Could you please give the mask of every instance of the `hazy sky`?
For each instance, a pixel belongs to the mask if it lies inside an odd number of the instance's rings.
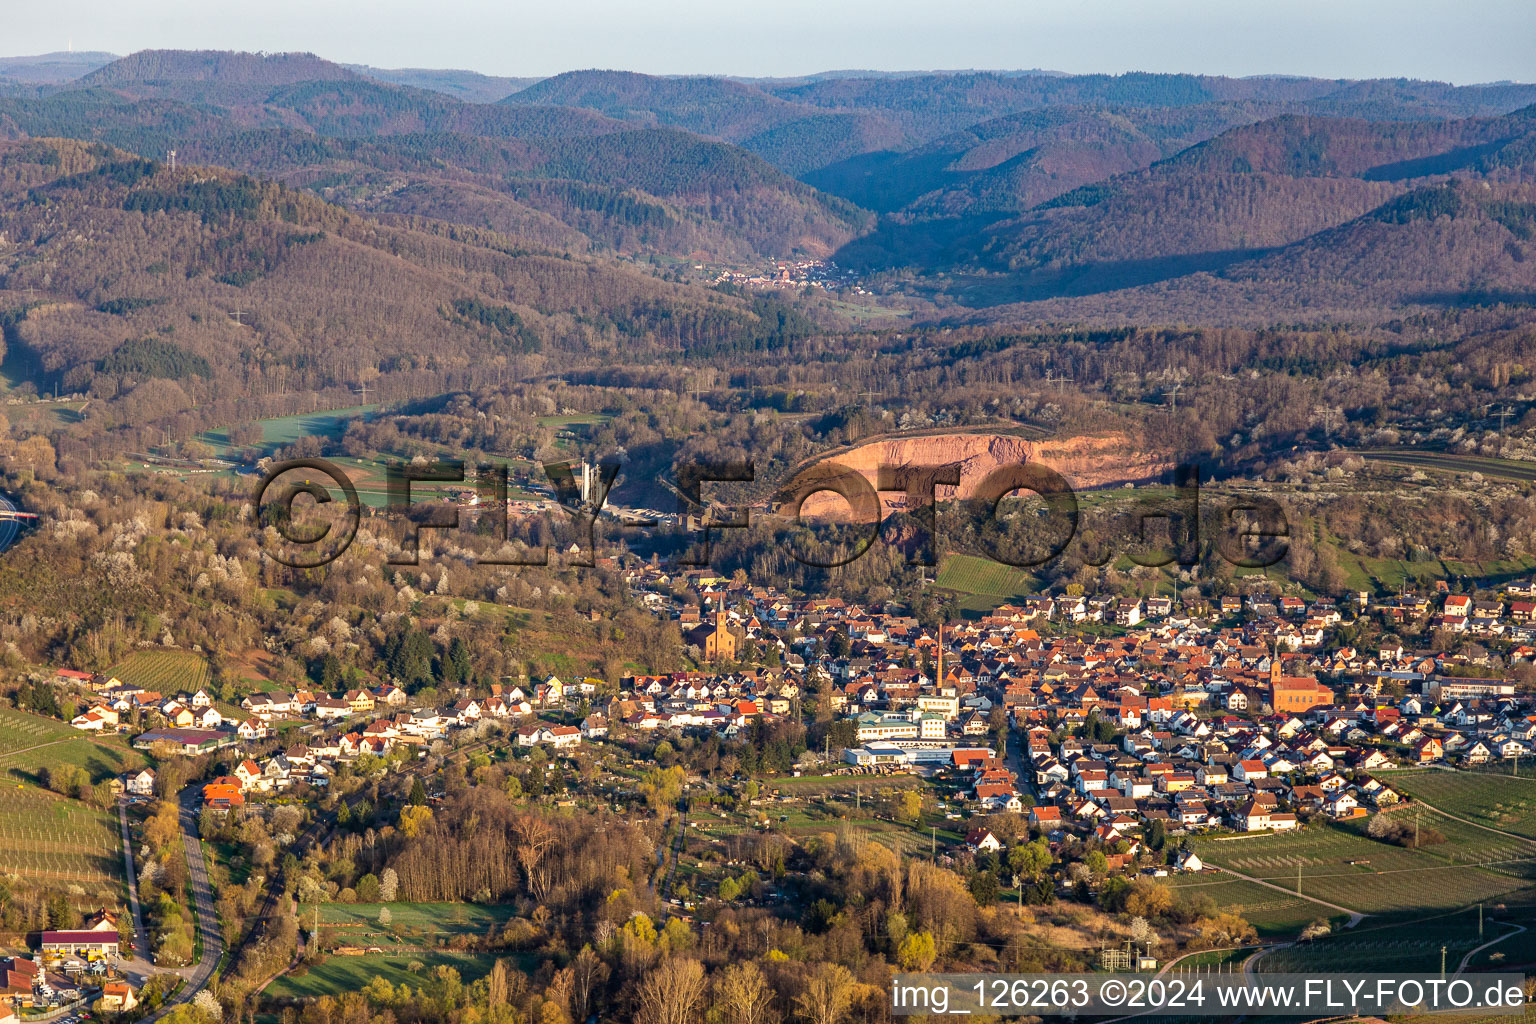
[[[968,0],[540,0],[260,0],[238,4],[214,0],[0,0],[0,55],[18,55],[73,48],[125,53],[149,47],[312,51],[334,60],[383,66],[456,67],[509,76],[539,76],[577,68],[620,68],[647,72],[791,75],[829,69],[1046,68],[1075,72],[1184,71],[1235,75],[1282,73],[1337,77],[1415,77],[1467,82],[1536,79],[1536,0]]]

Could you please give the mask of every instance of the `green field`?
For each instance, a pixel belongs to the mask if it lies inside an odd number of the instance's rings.
[[[1197,850],[1207,862],[1290,888],[1296,887],[1299,872],[1302,894],[1368,914],[1418,909],[1443,910],[1466,906],[1522,888],[1536,871],[1536,845],[1433,816],[1432,826],[1446,835],[1448,841],[1415,851],[1365,838],[1363,820],[1346,825],[1317,823],[1299,832],[1226,838],[1205,837],[1194,841]]]
[[[598,413],[579,414],[544,416],[538,418],[538,425],[560,429],[583,426],[590,426],[608,422],[611,417]]]
[[[1536,565],[1536,561],[1526,558],[1484,562],[1464,562],[1449,560],[1414,561],[1372,558],[1355,555],[1342,544],[1335,544],[1334,549],[1345,575],[1347,589],[1368,591],[1382,594],[1399,592],[1405,588],[1423,586],[1436,580],[1462,576],[1486,580],[1528,576]]]
[[[1490,827],[1536,839],[1536,779],[1514,778],[1509,776],[1466,772],[1428,771],[1394,774],[1391,780],[1394,787],[1427,804]]]
[[[513,906],[463,903],[409,903],[365,904],[325,903],[317,906],[323,946],[353,945],[386,947],[391,945],[430,946],[455,935],[482,935],[493,926],[499,927],[515,915]],[[307,930],[315,919],[317,904],[306,904],[301,908],[300,921]],[[378,923],[380,908],[389,907],[391,922],[387,928]]]
[[[340,409],[293,415],[256,421],[261,430],[264,443],[271,449],[291,444],[301,437],[312,436],[339,439],[344,434],[349,421],[378,410],[377,403]],[[227,430],[215,430],[198,434],[197,440],[223,453],[231,449]]]
[[[1168,882],[1179,898],[1209,896],[1218,908],[1238,913],[1252,924],[1261,936],[1268,937],[1294,934],[1311,922],[1320,918],[1344,919],[1342,915],[1318,904],[1294,895],[1276,891],[1263,885],[1223,874],[1198,873],[1169,876]]]
[[[54,720],[11,709],[0,709],[0,784],[12,787],[17,784],[39,785],[41,768],[49,765],[72,764],[85,768],[96,781],[143,764],[143,757],[118,737],[97,738]]]
[[[125,682],[168,696],[183,692],[191,694],[208,685],[211,679],[211,671],[206,659],[197,653],[177,650],[146,650],[136,652],[110,670],[110,674]]]
[[[300,975],[288,974],[278,978],[265,990],[264,995],[272,999],[317,997],[359,990],[375,977],[383,977],[392,984],[421,988],[430,984],[432,971],[439,966],[448,966],[458,971],[465,984],[478,980],[489,973],[498,957],[494,954],[426,952],[414,954],[350,956],[329,956],[325,962]],[[412,969],[418,963],[419,969]]]
[[[80,732],[61,722],[15,710],[0,709],[0,763],[3,763],[5,755],[17,751],[78,736]]]
[[[358,493],[360,503],[369,508],[384,508],[391,502],[388,484],[388,467],[391,457],[354,458],[334,455],[328,460],[345,472]],[[444,499],[455,489],[466,485],[456,482],[426,481],[413,481],[410,490],[412,504]],[[528,499],[536,496],[509,483],[508,496],[515,499]],[[322,480],[334,496],[340,497],[340,489]]]
[[[950,553],[943,556],[935,584],[939,588],[980,598],[995,599],[987,602],[991,607],[1006,600],[1021,598],[1039,591],[1038,581],[1030,574],[1020,569],[982,557]]]

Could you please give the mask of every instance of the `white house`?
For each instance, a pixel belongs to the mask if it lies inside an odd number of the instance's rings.
[[[1003,845],[989,829],[974,829],[966,836],[966,843],[974,852],[994,852],[1002,849]]]
[[[154,792],[154,786],[156,777],[153,769],[145,768],[138,772],[129,775],[125,781],[125,789],[128,794],[136,796],[152,796]]]

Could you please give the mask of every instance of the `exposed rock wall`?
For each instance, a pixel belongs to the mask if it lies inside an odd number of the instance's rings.
[[[1002,465],[1039,463],[1062,475],[1074,489],[1085,490],[1155,480],[1174,466],[1172,452],[1136,442],[1120,433],[1041,440],[991,433],[950,433],[877,440],[831,457],[828,461],[855,470],[876,486],[879,466],[933,466],[954,463],[960,464],[960,485],[938,485],[937,496],[940,501],[971,497],[989,472]],[[807,518],[839,518],[847,514],[847,503],[838,495],[822,491],[805,499],[801,515]],[[906,506],[906,497],[900,492],[881,492],[882,516]]]

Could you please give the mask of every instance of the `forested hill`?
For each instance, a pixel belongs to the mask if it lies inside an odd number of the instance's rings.
[[[1163,108],[1079,106],[1051,107],[992,118],[942,136],[905,152],[872,153],[828,166],[805,175],[808,182],[879,212],[924,216],[954,216],[1025,210],[1080,186],[1146,167],[1231,128],[1274,116],[1284,108],[1275,103],[1237,102]]]
[[[1527,106],[1500,117],[1380,122],[1359,119],[1293,115],[1281,116],[1228,132],[1185,151],[1157,168],[1161,174],[1267,172],[1301,177],[1350,176],[1373,180],[1401,180],[1462,170],[1492,170],[1499,153],[1536,132],[1536,106]]]
[[[670,126],[741,145],[790,174],[799,175],[863,153],[904,149],[920,139],[877,110],[826,110],[780,98],[754,84],[715,77],[662,77],[615,71],[577,71],[551,77],[505,98],[502,104],[521,107],[552,104],[587,109],[637,124]]]
[[[649,124],[662,124],[738,142],[776,124],[817,113],[817,109],[785,101],[751,85],[719,77],[661,77],[621,71],[574,71],[547,78],[501,100],[504,105],[553,105],[591,109],[612,117]]]
[[[1518,324],[1536,303],[1536,185],[1470,180],[1425,185],[1403,191],[1361,213],[1315,230],[1303,230],[1295,217],[1278,217],[1276,210],[1306,208],[1339,210],[1369,202],[1369,193],[1362,190],[1388,186],[1353,179],[1279,179],[1265,174],[1226,178],[1223,189],[1242,185],[1259,193],[1228,192],[1224,200],[1220,189],[1190,198],[1180,223],[1189,234],[1163,239],[1156,222],[1127,223],[1115,232],[1109,214],[1101,222],[1100,251],[1156,252],[1179,248],[1191,251],[1135,259],[1084,259],[1077,263],[1025,265],[1044,253],[1017,254],[1023,262],[1002,281],[986,275],[976,278],[976,287],[994,281],[993,301],[978,319],[996,321],[1051,322],[1076,317],[1098,322],[1217,322],[1253,326],[1303,319],[1310,323],[1399,323],[1405,314],[1424,315],[1445,307],[1496,307]],[[1195,227],[1202,209],[1248,209],[1260,215],[1249,223],[1256,233],[1273,244],[1243,247],[1213,233],[1200,237]],[[1285,197],[1285,189],[1310,188],[1306,195]],[[1261,202],[1264,193],[1281,194],[1282,202]],[[1298,237],[1281,241],[1286,224]],[[1273,235],[1257,233],[1267,223]]]
[[[1536,108],[1526,107],[1498,117],[1407,121],[1377,121],[1284,114],[1236,127],[1165,158],[1069,189],[1010,216],[1003,191],[1068,180],[1066,168],[1086,167],[1085,139],[1100,156],[1114,151],[1105,142],[1118,130],[1123,158],[1158,147],[1154,127],[1167,140],[1208,125],[1201,107],[1180,110],[1015,117],[1006,130],[989,135],[980,126],[934,147],[934,165],[943,160],[952,183],[910,201],[874,233],[847,246],[838,258],[853,265],[976,275],[950,294],[963,305],[991,307],[989,315],[1127,317],[1258,321],[1302,315],[1391,316],[1405,304],[1480,301],[1493,297],[1529,301],[1527,185],[1536,180]],[[1007,155],[1013,136],[1027,130],[1038,145],[966,180],[949,169],[981,149]],[[1381,230],[1409,195],[1415,196],[1411,229]],[[903,157],[920,178],[922,151]],[[1054,180],[1038,172],[1042,164],[1057,168]],[[1460,204],[1424,197],[1462,196]]]
[[[1490,116],[1536,102],[1536,85],[1516,84],[1457,86],[1447,83],[1400,79],[1358,81],[1272,76],[1236,78],[1187,74],[1012,75],[990,72],[900,76],[843,77],[766,86],[773,96],[818,108],[880,110],[927,136],[1015,111],[1067,105],[1134,106],[1168,108],[1218,102],[1273,102],[1302,105],[1332,116],[1356,116],[1377,119]]]
[[[357,73],[308,53],[262,54],[220,51],[144,50],[118,60],[85,75],[77,82],[80,87],[117,89],[127,95],[230,100],[255,95],[273,87],[308,81],[359,80]]]
[[[523,247],[502,235],[428,222],[382,225],[302,192],[215,168],[179,166],[176,171],[107,147],[65,139],[0,143],[0,306],[8,340],[50,385],[96,394],[81,429],[140,440],[168,420],[182,433],[199,422],[231,422],[268,406],[280,412],[309,392],[345,397],[359,381],[372,380],[381,399],[436,393],[605,363],[765,339],[782,326],[776,314],[770,324],[744,299],[661,280],[617,264]]]
[[[466,70],[410,68],[385,69],[362,65],[347,65],[348,69],[370,78],[394,84],[439,92],[471,103],[492,103],[537,82],[538,78],[517,78],[486,75]]]
[[[1536,171],[1536,86],[1160,74],[1074,75],[993,73],[839,74],[785,82],[578,70],[533,83],[444,73],[438,88],[416,88],[437,72],[374,73],[309,55],[147,51],[108,64],[67,85],[0,90],[0,138],[66,137],[107,143],[152,160],[174,149],[183,161],[233,168],[386,221],[421,218],[504,236],[528,250],[761,267],[766,257],[825,256],[929,306],[932,317],[955,306],[992,314],[1122,318],[1152,288],[1158,307],[1205,322],[1293,315],[1326,294],[1345,302],[1344,291],[1317,276],[1327,261],[1304,247],[1414,191],[1453,180],[1486,183],[1511,204]],[[1390,274],[1352,279],[1347,308],[1388,316],[1407,296],[1521,294],[1519,261],[1506,268],[1497,252],[1524,253],[1525,240],[1495,216],[1462,241],[1476,252],[1435,248],[1451,235],[1398,231],[1393,244],[1431,247],[1403,253],[1416,280],[1442,262],[1449,282],[1467,268],[1488,267],[1489,285],[1429,290]],[[1257,290],[1263,301],[1228,307],[1232,281],[1265,279],[1296,259],[1297,287]]]
[[[738,261],[799,252],[824,255],[868,228],[869,217],[848,202],[822,194],[734,145],[660,125],[644,130],[593,111],[548,105],[512,106],[464,102],[446,94],[379,81],[308,55],[261,55],[148,51],[104,67],[72,86],[0,98],[0,134],[97,139],[156,160],[168,151],[315,189],[324,197],[366,211],[426,216],[525,235],[530,243],[602,252],[643,251]]]
[[[96,69],[119,59],[115,54],[97,51],[68,51],[28,56],[0,57],[0,83],[58,84],[73,81]]]

